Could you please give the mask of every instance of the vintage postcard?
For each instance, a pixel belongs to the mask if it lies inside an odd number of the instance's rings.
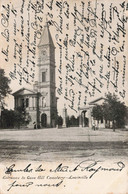
[[[112,1],[106,0],[0,0],[0,114],[0,194],[43,194],[111,194],[124,194],[128,193],[128,1],[118,0]]]

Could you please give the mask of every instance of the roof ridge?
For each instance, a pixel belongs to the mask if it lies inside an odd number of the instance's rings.
[[[36,93],[35,91],[24,87],[12,93],[12,95],[13,95],[23,90],[26,90],[31,92]]]
[[[91,104],[98,101],[102,99],[105,99],[105,97],[100,97],[88,103],[89,104]]]

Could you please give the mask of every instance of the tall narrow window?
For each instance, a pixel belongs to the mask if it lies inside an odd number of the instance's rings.
[[[25,98],[21,99],[21,107],[24,108],[24,99]]]
[[[53,76],[53,70],[51,73],[51,81],[53,82],[54,81]]]
[[[52,91],[51,96],[51,103],[54,104],[54,93]]]
[[[46,97],[42,97],[42,107],[46,107]]]
[[[46,72],[42,72],[42,82],[45,82],[46,80]]]
[[[29,98],[26,98],[26,108],[29,107]]]

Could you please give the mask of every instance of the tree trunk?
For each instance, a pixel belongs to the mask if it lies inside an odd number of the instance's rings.
[[[113,119],[113,130],[115,133],[115,123]]]
[[[110,129],[110,119],[109,122],[109,126],[108,126]]]

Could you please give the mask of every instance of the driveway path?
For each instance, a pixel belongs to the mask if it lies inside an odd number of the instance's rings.
[[[95,159],[115,159],[120,160],[128,158],[128,132],[126,131],[117,130],[116,133],[108,129],[100,131],[93,131],[88,128],[69,128],[57,129],[53,129],[25,130],[0,130],[0,161],[11,161],[9,160],[15,161],[19,160],[46,161],[58,161],[67,160],[76,162],[82,160],[86,158]]]

